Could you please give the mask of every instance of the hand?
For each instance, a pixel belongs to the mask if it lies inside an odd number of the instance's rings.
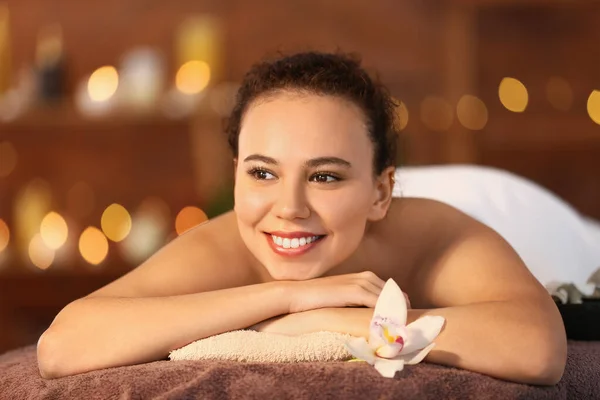
[[[289,313],[295,313],[322,308],[364,307],[374,308],[385,282],[372,272],[367,271],[359,273],[340,275],[313,279],[305,281],[292,281],[286,282],[289,302]]]

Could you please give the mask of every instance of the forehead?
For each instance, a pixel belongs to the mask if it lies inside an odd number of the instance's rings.
[[[352,158],[354,162],[366,157],[366,162],[370,162],[372,148],[363,112],[359,107],[346,100],[330,96],[285,94],[281,94],[258,101],[249,108],[243,119],[238,144],[240,159],[249,154],[258,153],[278,158],[289,159],[304,159],[322,156],[334,156]]]

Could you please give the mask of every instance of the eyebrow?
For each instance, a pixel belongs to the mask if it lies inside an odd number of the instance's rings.
[[[304,163],[305,167],[312,168],[317,168],[321,166],[328,165],[337,165],[346,168],[351,168],[351,163],[343,159],[336,157],[317,157],[319,158],[310,159]],[[253,161],[259,161],[268,164],[275,165],[279,165],[279,163],[276,159],[266,156],[259,154],[252,154],[244,159],[244,162]]]

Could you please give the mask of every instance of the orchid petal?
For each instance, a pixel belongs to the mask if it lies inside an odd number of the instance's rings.
[[[426,315],[418,319],[407,326],[408,332],[408,337],[404,347],[400,354],[409,354],[424,348],[434,341],[439,334],[444,324],[445,320],[442,316],[430,316]]]
[[[373,315],[376,316],[382,316],[386,318],[391,319],[396,323],[401,326],[406,324],[407,312],[406,298],[400,288],[393,279],[388,279],[383,288],[378,298]]]
[[[400,355],[394,359],[402,359],[406,365],[413,365],[421,362],[435,346],[435,343],[431,343],[431,344],[421,350],[412,353]]]
[[[376,355],[383,358],[391,359],[399,355],[402,349],[403,344],[397,343],[388,343],[378,348],[375,352]]]
[[[388,343],[385,338],[383,332],[383,326],[379,324],[376,318],[373,318],[371,322],[368,341],[369,345],[373,348],[378,348]]]
[[[391,359],[393,360],[387,359],[379,358],[375,360],[374,366],[377,371],[384,377],[390,378],[394,378],[397,371],[402,371],[404,366],[404,360],[400,359]]]
[[[364,337],[360,337],[356,338],[350,338],[345,344],[347,349],[353,356],[357,358],[365,361],[372,365],[375,363],[376,357],[373,350]]]

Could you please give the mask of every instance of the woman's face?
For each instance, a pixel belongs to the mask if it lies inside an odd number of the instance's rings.
[[[367,221],[383,219],[389,205],[389,182],[383,177],[375,178],[373,172],[373,146],[369,138],[362,111],[352,103],[330,96],[284,94],[253,103],[244,117],[239,137],[235,190],[235,209],[241,236],[248,248],[275,280],[303,280],[320,276],[347,259],[358,247],[364,234]]]

